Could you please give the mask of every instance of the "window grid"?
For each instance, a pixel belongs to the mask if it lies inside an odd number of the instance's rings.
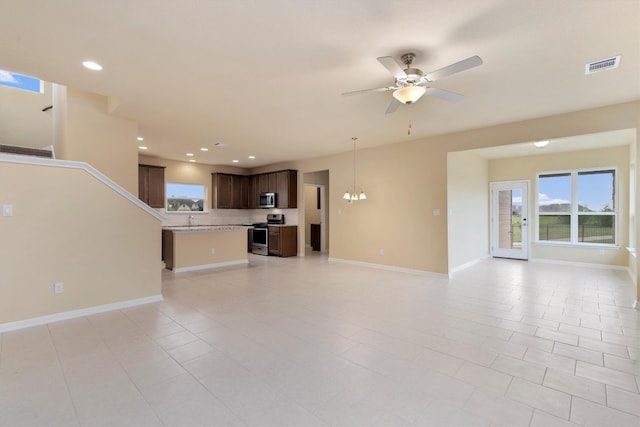
[[[536,236],[536,242],[578,245],[616,246],[617,242],[617,213],[616,168],[600,168],[598,169],[585,169],[559,172],[539,173],[537,177],[536,218],[537,231]],[[612,179],[611,188],[611,202],[610,211],[581,211],[579,198],[580,192],[578,181],[580,175],[590,175],[592,174],[611,174]],[[570,175],[570,211],[541,211],[540,197],[541,179],[562,177]],[[587,217],[602,217],[602,221],[590,220],[598,224],[588,224]],[[567,231],[566,222],[569,226]],[[556,217],[555,222],[552,217]],[[606,221],[604,217],[609,217]],[[566,231],[570,232],[566,236]]]

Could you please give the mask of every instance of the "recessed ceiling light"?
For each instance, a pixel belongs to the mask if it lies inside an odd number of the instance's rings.
[[[138,138],[137,136],[137,140],[139,141],[143,141],[144,139],[144,138],[139,136]]]
[[[541,141],[537,141],[533,142],[533,145],[538,148],[542,148],[548,145],[549,143],[549,141],[547,140],[543,140]]]
[[[99,64],[93,61],[86,61],[82,62],[82,64],[85,68],[96,71],[99,71],[103,69],[103,67]]]
[[[249,159],[255,159],[256,157],[252,155],[248,156]]]
[[[206,152],[210,150],[207,148],[203,148],[205,147],[201,148],[200,147],[200,151]]]
[[[186,157],[187,156],[191,157],[195,155],[192,153],[186,153]]]
[[[239,160],[234,160],[236,159],[232,160],[233,163],[239,163]]]
[[[190,159],[189,162],[196,162],[196,160],[194,159]]]
[[[145,146],[139,146],[138,148],[141,150],[146,150],[149,148]]]

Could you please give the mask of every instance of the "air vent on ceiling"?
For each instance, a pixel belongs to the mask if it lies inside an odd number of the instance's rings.
[[[593,74],[599,72],[611,69],[617,68],[619,65],[621,56],[612,57],[595,61],[585,64],[585,75]]]

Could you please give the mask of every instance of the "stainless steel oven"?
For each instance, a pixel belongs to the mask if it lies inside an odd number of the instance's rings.
[[[254,223],[253,228],[252,253],[260,255],[269,255],[269,224],[285,224],[284,214],[267,214],[267,222],[263,223]]]
[[[268,255],[268,227],[267,223],[258,223],[253,225],[253,229],[252,254]]]

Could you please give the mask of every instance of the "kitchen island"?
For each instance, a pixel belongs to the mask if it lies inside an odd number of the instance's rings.
[[[247,226],[228,226],[212,225],[205,226],[163,227],[163,251],[166,268],[178,272],[183,272],[237,265],[248,263],[247,248]]]

